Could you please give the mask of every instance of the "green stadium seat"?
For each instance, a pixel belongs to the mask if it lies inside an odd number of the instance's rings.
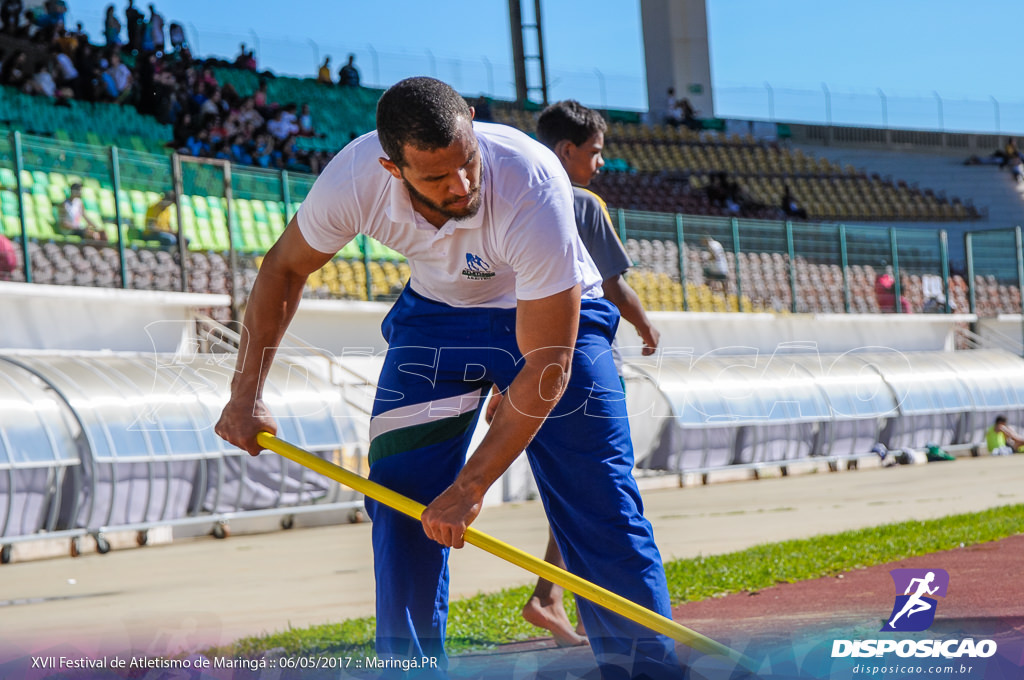
[[[19,212],[17,195],[15,192],[7,190],[2,190],[0,193],[0,212],[5,216],[17,216]]]
[[[276,236],[272,234],[267,223],[256,223],[256,229],[261,249],[264,252],[270,249],[274,244],[276,240]]]
[[[114,195],[112,190],[104,188],[98,190],[98,202],[102,213],[112,217],[116,214]]]
[[[12,239],[21,236],[21,226],[20,219],[16,216],[4,215],[2,217],[5,235]]]
[[[65,187],[61,186],[57,186],[50,184],[47,189],[47,195],[50,201],[55,204],[59,204],[63,202],[67,196],[67,191]]]

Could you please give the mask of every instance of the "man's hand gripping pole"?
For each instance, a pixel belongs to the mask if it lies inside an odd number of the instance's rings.
[[[466,531],[464,540],[492,554],[562,587],[575,594],[705,654],[722,656],[732,660],[748,670],[754,670],[749,660],[740,653],[676,622],[571,573],[516,548],[470,526]],[[426,506],[310,453],[267,432],[261,432],[256,439],[261,446],[342,484],[397,511],[419,520]]]

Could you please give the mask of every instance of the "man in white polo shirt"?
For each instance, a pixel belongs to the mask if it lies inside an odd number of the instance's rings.
[[[408,257],[412,279],[381,325],[389,345],[371,417],[370,479],[428,505],[419,523],[370,500],[377,585],[377,653],[395,659],[436,658],[440,669],[423,669],[423,677],[444,676],[449,547],[462,548],[465,529],[479,514],[484,493],[525,447],[552,527],[569,570],[666,616],[671,616],[664,570],[632,476],[633,457],[623,397],[609,347],[618,322],[617,309],[601,297],[601,279],[576,233],[571,184],[555,155],[514,128],[472,122],[473,111],[451,87],[431,78],[410,78],[390,87],[377,104],[377,130],[350,143],[328,164],[287,229],[265,259],[248,303],[232,396],[216,428],[219,435],[257,456],[256,433],[277,428],[260,395],[270,359],[299,303],[305,279],[359,233],[373,237]],[[681,674],[672,641],[588,602],[578,607],[604,677],[675,678]],[[466,456],[481,403],[493,383],[505,394],[485,438],[467,461]]]

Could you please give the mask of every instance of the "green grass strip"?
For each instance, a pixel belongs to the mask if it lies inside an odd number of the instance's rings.
[[[923,521],[914,520],[834,534],[761,545],[732,553],[671,561],[665,564],[671,598],[674,604],[737,592],[759,590],[778,584],[812,579],[926,554],[993,541],[1024,532],[1024,505],[1008,505],[979,512]],[[452,654],[540,636],[544,632],[521,619],[520,610],[533,590],[530,585],[454,601],[450,605],[447,650]],[[327,654],[353,656],[372,654],[375,618],[370,617],[241,639],[229,647],[208,651],[211,655],[252,656],[269,649],[281,648],[289,654]]]

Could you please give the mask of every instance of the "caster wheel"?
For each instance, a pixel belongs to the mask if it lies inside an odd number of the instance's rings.
[[[76,557],[80,556],[81,552],[81,546],[79,537],[73,537],[70,542],[70,553],[71,557]]]
[[[352,509],[348,515],[348,519],[349,523],[360,523],[364,521],[364,515],[362,509]]]
[[[9,544],[4,544],[0,550],[0,564],[6,564],[10,563],[12,556],[12,546]]]
[[[220,523],[215,524],[212,531],[213,536],[218,539],[222,539],[227,538],[230,534],[230,530],[227,524],[223,522],[218,522]]]
[[[139,547],[144,546],[148,544],[148,530],[144,530],[138,532],[136,536],[136,542]]]
[[[291,530],[294,526],[294,515],[288,515],[281,518],[280,525],[283,530]]]
[[[100,554],[105,554],[110,553],[111,547],[108,541],[104,538],[102,534],[97,534],[96,538],[96,542],[97,552]]]

